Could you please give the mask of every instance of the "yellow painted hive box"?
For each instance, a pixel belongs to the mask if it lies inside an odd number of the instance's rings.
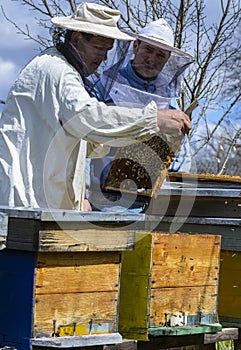
[[[147,341],[150,336],[177,335],[217,332],[223,328],[218,322],[217,306],[218,300],[219,265],[220,251],[220,235],[174,233],[144,233],[138,232],[136,236],[135,250],[122,253],[120,297],[119,331],[124,338]]]

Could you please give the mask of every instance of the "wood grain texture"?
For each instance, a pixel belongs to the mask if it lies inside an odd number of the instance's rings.
[[[152,288],[178,287],[212,285],[217,286],[217,282],[219,275],[219,257],[221,240],[220,236],[204,235],[176,234],[170,234],[155,234],[153,238],[154,240],[153,258],[152,279],[151,289]]]
[[[105,252],[99,251],[101,252],[56,252],[52,253],[46,252],[39,252],[37,255],[36,267],[54,267],[59,266],[57,267],[76,266],[83,266],[93,264],[91,265],[114,264],[119,264],[121,259],[121,254],[118,252],[113,252],[111,251]]]
[[[170,181],[187,181],[187,180],[196,182],[197,180],[201,182],[207,183],[208,182],[213,183],[215,186],[215,182],[218,183],[223,183],[223,184],[232,182],[235,183],[240,183],[241,185],[241,177],[239,176],[222,175],[210,174],[200,174],[184,173],[180,173],[171,172],[169,175]]]
[[[148,328],[153,327],[174,326],[184,326],[192,321],[194,326],[205,320],[211,320],[210,323],[217,323],[217,301],[219,270],[220,236],[195,234],[178,233],[174,234],[160,232],[137,232],[135,251],[123,252],[120,298],[120,308],[119,329],[123,337],[140,341],[148,340]]]
[[[43,294],[68,293],[81,293],[97,291],[118,291],[119,267],[117,264],[105,264],[101,265],[87,265],[83,266],[77,265],[58,268],[58,266],[49,268],[38,268],[36,275],[36,295]]]
[[[122,259],[120,293],[119,329],[120,333],[127,339],[142,340],[148,340],[149,306],[150,278],[152,259],[152,233],[142,233],[136,232],[136,239],[135,250],[130,252],[123,252]]]
[[[134,232],[126,230],[124,231],[118,231],[109,229],[103,230],[88,229],[86,230],[72,230],[67,228],[63,230],[52,229],[54,230],[41,230],[39,233],[39,251],[99,251],[116,251],[129,250],[133,249],[134,245]]]
[[[117,251],[130,250],[134,248],[134,240],[135,232],[132,230],[128,230],[128,222],[118,222],[118,214],[117,217],[112,224],[99,221],[96,225],[90,222],[60,222],[58,223],[54,221],[50,222],[42,222],[38,220],[18,218],[10,218],[8,225],[7,248],[12,249],[19,250],[49,252],[53,251],[57,252],[70,251],[78,252],[79,251]],[[122,229],[121,225],[125,226]]]
[[[39,252],[37,256],[37,266],[35,270],[34,321],[34,332],[35,336],[46,336],[50,337],[53,334],[60,336],[110,333],[116,331],[117,327],[119,289],[120,267],[120,254],[111,252],[87,252],[43,253]]]
[[[150,302],[150,327],[155,326],[164,326],[168,324],[171,316],[180,314],[185,312],[186,316],[191,315],[200,315],[200,322],[201,320],[201,315],[210,314],[217,315],[217,286],[206,286],[204,285],[199,287],[189,287],[171,288],[155,289],[151,289]]]
[[[10,249],[16,249],[28,251],[34,251],[38,249],[38,240],[39,222],[37,222],[33,220],[24,219],[18,220],[20,219],[11,218],[9,221],[8,226],[7,247]]]
[[[42,295],[38,295],[35,299],[34,324],[34,336],[51,336],[53,333],[58,334],[60,326],[66,326],[75,324],[78,325],[85,325],[86,333],[83,334],[89,334],[91,331],[90,324],[105,324],[107,323],[112,325],[112,329],[109,331],[115,331],[117,319],[117,305],[118,293],[115,291],[111,292],[102,292],[58,294]]]

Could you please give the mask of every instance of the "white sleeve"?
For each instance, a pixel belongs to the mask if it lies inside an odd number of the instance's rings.
[[[120,146],[136,139],[147,138],[160,131],[157,125],[157,108],[154,102],[142,109],[113,106],[108,106],[94,98],[91,98],[85,89],[79,77],[73,71],[67,70],[64,76],[61,94],[60,113],[60,120],[65,130],[72,135],[78,138],[83,138],[90,142],[104,144],[111,141],[110,146]]]

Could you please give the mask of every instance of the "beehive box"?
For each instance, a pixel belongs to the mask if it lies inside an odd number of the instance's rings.
[[[35,286],[34,297],[35,301],[34,312],[34,326],[33,337],[48,336],[74,336],[96,334],[104,334],[117,332],[117,307],[120,265],[120,254],[116,253],[91,252],[87,253],[79,253],[39,253],[37,257],[37,265],[35,277]]]
[[[169,185],[175,184],[170,189],[166,191],[162,189],[158,197],[158,201],[155,205],[160,215],[165,215],[156,230],[165,231],[177,229],[183,232],[190,232],[198,234],[216,234],[221,235],[220,270],[219,277],[219,285],[218,308],[219,320],[222,325],[226,327],[236,327],[241,328],[241,176],[236,176],[205,174],[189,174],[173,173],[169,175],[171,181]],[[166,207],[169,200],[169,208]],[[161,209],[161,204],[163,207],[163,212]]]
[[[122,264],[120,298],[119,330],[123,337],[138,340],[148,340],[149,335],[155,336],[164,335],[178,335],[215,332],[222,328],[218,322],[217,305],[219,270],[220,236],[216,235],[208,235],[157,233],[137,233],[136,238],[135,251],[122,253]]]
[[[53,214],[39,210],[25,210],[21,211],[7,210],[8,220],[8,230],[6,248],[0,251],[0,303],[1,307],[0,328],[0,347],[13,346],[20,350],[30,350],[34,347],[77,348],[88,346],[122,343],[122,338],[118,330],[118,316],[120,281],[121,251],[133,249],[134,245],[134,231],[126,230],[125,226],[131,219],[135,219],[135,215],[120,216],[116,214],[92,213],[92,215],[86,213],[61,211]]]

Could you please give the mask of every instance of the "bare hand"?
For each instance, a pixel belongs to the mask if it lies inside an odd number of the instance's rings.
[[[89,199],[84,199],[84,206],[83,210],[86,211],[92,211],[92,208],[89,201],[87,200]]]
[[[171,109],[167,110],[158,110],[157,119],[157,124],[163,134],[167,134],[174,137],[176,136],[180,136],[186,134],[188,134],[191,128],[191,122],[188,116],[182,111],[180,110]]]

